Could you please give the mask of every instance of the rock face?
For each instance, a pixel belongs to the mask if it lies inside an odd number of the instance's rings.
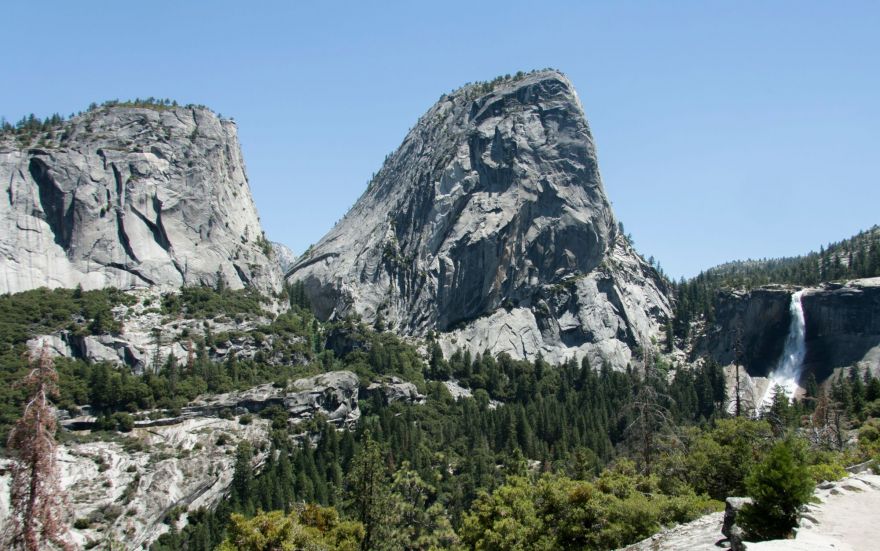
[[[0,137],[0,180],[6,188],[0,207],[0,293],[12,293],[39,287],[128,288],[154,286],[177,288],[184,284],[215,284],[221,276],[232,289],[251,284],[263,290],[278,290],[281,272],[272,260],[251,195],[234,123],[200,107],[100,107],[72,119],[35,142],[25,143],[10,135]]]
[[[279,389],[270,384],[262,385],[246,391],[210,396],[195,402],[188,408],[200,415],[216,415],[223,410],[239,410],[258,411],[275,404],[280,405],[289,412],[291,425],[312,419],[317,414],[323,414],[328,421],[340,428],[354,428],[360,417],[360,411],[358,407],[359,379],[357,375],[349,371],[336,371],[294,381],[288,389]]]
[[[862,363],[876,372],[880,371],[880,277],[850,281],[844,285],[827,284],[820,288],[804,293],[802,300],[806,325],[806,340],[807,354],[804,360],[805,369],[815,372],[817,379],[822,380],[829,376],[833,369]]]
[[[288,411],[290,426],[311,420],[318,414],[338,428],[354,429],[361,415],[358,404],[359,378],[351,371],[335,371],[293,381],[287,388],[279,388],[272,384],[264,384],[245,390],[213,395],[200,396],[181,410],[179,416],[160,418],[139,418],[134,421],[134,426],[140,428],[173,425],[195,419],[225,417],[247,413],[256,413],[273,406],[278,406]],[[94,428],[97,419],[89,410],[89,406],[83,406],[84,413],[76,417],[68,417],[60,421],[60,425],[71,430],[82,430]],[[401,381],[403,385],[412,385]]]
[[[108,534],[126,543],[125,550],[146,548],[170,527],[171,521],[166,522],[166,515],[176,508],[182,516],[174,523],[179,529],[185,524],[188,512],[216,505],[226,494],[233,477],[236,444],[244,439],[251,442],[256,450],[267,450],[265,443],[269,438],[269,422],[256,416],[248,424],[231,417],[277,405],[289,411],[289,423],[295,425],[309,420],[320,413],[338,428],[354,428],[360,416],[358,405],[359,378],[352,372],[338,371],[296,380],[286,389],[264,384],[247,390],[201,397],[183,409],[179,417],[137,420],[133,431],[108,441],[99,440],[60,446],[59,465],[62,472],[62,488],[69,496],[76,519],[88,520],[88,528],[72,530],[72,535],[80,546],[87,547],[106,538]],[[5,525],[9,513],[7,468],[0,461],[0,533]],[[78,430],[89,427],[95,417],[83,416],[60,421],[63,427]],[[265,459],[265,452],[258,452],[254,460],[255,467]]]
[[[776,365],[783,350],[785,340],[789,329],[791,296],[797,289],[786,286],[769,286],[748,291],[728,291],[720,293],[715,300],[715,323],[709,326],[696,348],[699,353],[707,353],[721,365],[727,365],[735,362],[739,353],[742,364],[750,375],[765,377]],[[737,340],[740,348],[737,352]]]
[[[203,507],[214,507],[224,496],[233,478],[236,446],[239,441],[248,440],[257,448],[269,437],[268,421],[256,418],[250,425],[242,425],[233,419],[197,418],[170,425],[135,429],[123,438],[112,441],[97,441],[59,446],[58,464],[61,471],[61,485],[67,496],[74,520],[82,521],[87,527],[70,531],[79,548],[88,548],[107,540],[108,536],[125,543],[124,549],[145,549],[162,534],[169,530],[172,521],[164,522],[166,515],[176,508],[183,513],[175,523],[180,529],[186,522],[188,512]],[[8,503],[0,503],[0,529],[8,521]],[[0,493],[8,493],[9,476],[0,476]],[[256,459],[255,463],[266,456],[262,452]]]
[[[535,358],[540,352],[555,359],[588,355],[622,367],[629,361],[630,347],[650,337],[670,312],[664,282],[624,241],[619,233],[600,179],[592,136],[571,83],[557,71],[543,71],[494,83],[471,85],[445,96],[421,118],[348,214],[318,243],[297,260],[288,277],[303,282],[320,318],[357,314],[369,321],[379,318],[402,334],[423,335],[431,331],[452,332],[445,345],[507,353],[520,358]]]
[[[830,283],[804,290],[801,301],[804,312],[806,355],[804,361],[804,373],[814,373],[818,381],[824,381],[835,369],[859,364],[880,371],[880,278],[867,278],[840,284]],[[742,340],[742,362],[751,376],[764,377],[775,367],[782,352],[791,317],[789,310],[791,295],[797,288],[786,286],[769,286],[748,292],[736,291],[721,293],[715,303],[715,323],[709,327],[696,351],[707,353],[722,365],[733,363],[736,356],[735,348],[737,336]]]
[[[415,383],[404,381],[394,375],[385,380],[371,383],[366,389],[368,397],[378,394],[384,402],[389,404],[400,401],[410,404],[424,404],[426,400],[426,396],[420,393]]]
[[[276,242],[271,242],[271,244],[274,254],[275,259],[282,273],[287,273],[293,266],[296,260],[296,256],[290,248],[283,244]]]

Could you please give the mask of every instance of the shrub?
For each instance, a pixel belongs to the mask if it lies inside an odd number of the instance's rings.
[[[863,424],[858,433],[858,446],[860,454],[863,458],[870,458],[880,455],[880,419],[876,418],[870,418]]]
[[[77,518],[74,523],[74,528],[80,530],[87,529],[91,526],[91,521],[86,518]]]
[[[746,487],[754,503],[744,507],[738,518],[749,538],[760,540],[779,539],[787,537],[798,522],[798,514],[801,507],[811,498],[814,486],[810,473],[793,441],[789,439],[776,443],[762,462],[758,464],[746,479]]]
[[[115,420],[116,429],[122,432],[130,432],[134,427],[134,418],[130,414],[123,412],[118,412],[113,414],[112,418],[114,422]]]

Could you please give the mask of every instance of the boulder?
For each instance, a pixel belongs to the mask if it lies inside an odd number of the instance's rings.
[[[391,376],[387,380],[371,383],[366,389],[368,396],[378,393],[382,398],[384,402],[389,404],[400,401],[409,404],[424,404],[426,399],[425,395],[420,393],[414,383],[405,381],[395,376]]]
[[[727,537],[730,544],[730,548],[734,551],[744,551],[745,547],[743,543],[744,539],[743,529],[736,524],[736,519],[739,512],[745,505],[754,503],[751,497],[728,497],[725,502],[725,509],[722,527],[722,533]]]

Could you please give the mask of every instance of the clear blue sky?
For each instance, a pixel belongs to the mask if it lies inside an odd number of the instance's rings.
[[[641,253],[655,256],[671,276],[689,276],[725,260],[800,254],[880,221],[880,3],[837,1],[458,2],[439,2],[101,2],[81,1],[5,2],[2,8],[0,114],[12,123],[31,111],[40,116],[83,110],[91,101],[153,96],[203,104],[237,120],[253,193],[269,238],[289,244],[298,254],[321,237],[357,199],[387,153],[395,149],[414,122],[442,94],[467,82],[550,65],[567,73],[579,92],[598,145],[600,165],[608,195]]]

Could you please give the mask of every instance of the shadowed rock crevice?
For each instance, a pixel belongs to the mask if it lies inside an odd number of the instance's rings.
[[[73,198],[66,198],[64,191],[59,188],[49,173],[49,167],[43,159],[34,157],[30,160],[28,171],[38,188],[40,204],[45,215],[45,219],[54,235],[54,241],[66,251],[71,247],[71,229],[73,225]],[[10,202],[11,200],[11,186],[10,188]]]

